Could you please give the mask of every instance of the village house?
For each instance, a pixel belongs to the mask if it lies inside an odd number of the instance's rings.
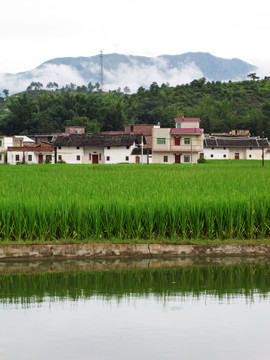
[[[153,128],[157,125],[151,124],[133,124],[129,125],[125,125],[125,130],[123,131],[106,131],[101,133],[104,134],[110,135],[117,134],[133,134],[144,136],[145,140],[143,152],[143,156],[141,153],[141,150],[137,149],[139,148],[134,148],[133,153],[132,151],[132,156],[135,156],[135,162],[138,163],[142,162],[145,163],[152,163],[152,136]]]
[[[142,141],[145,142],[144,138],[140,134],[136,135],[126,134],[103,134],[99,135],[84,133],[82,134],[73,134],[57,136],[53,143],[56,148],[57,158],[57,162],[63,161],[70,164],[106,164],[129,163],[136,163],[136,155],[131,154],[135,148],[140,148]]]
[[[199,157],[203,156],[203,129],[199,128],[200,118],[186,118],[182,117],[180,118],[175,118],[175,128],[162,128],[158,125],[153,127],[152,145],[153,163],[162,163],[166,164],[181,163],[196,163]]]
[[[9,147],[19,147],[24,145],[22,144],[26,144],[30,146],[35,145],[35,143],[33,140],[26,136],[20,135],[16,136],[6,136],[0,135],[0,164],[4,164],[8,162],[7,159],[7,151]]]
[[[205,159],[210,160],[242,159],[255,160],[262,160],[262,152],[264,152],[264,156],[266,160],[270,160],[270,145],[268,139],[263,140],[259,137],[239,136],[233,136],[230,135],[226,136],[205,136],[204,141],[204,155]]]
[[[31,146],[27,143],[22,146],[12,147],[8,147],[7,152],[7,162],[11,165],[15,165],[19,163],[30,164],[42,164],[47,161],[50,163],[55,163],[55,147],[52,145],[46,143],[42,143],[38,145],[35,144]]]

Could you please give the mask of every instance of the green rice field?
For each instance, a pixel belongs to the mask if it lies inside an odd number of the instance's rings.
[[[270,164],[266,160],[264,168],[259,161],[209,161],[204,164],[185,165],[181,164],[169,165],[68,165],[64,164],[50,165],[34,165],[0,166],[0,241],[52,242],[57,241],[111,241],[130,242],[141,241],[145,242],[166,241],[174,242],[239,239],[257,240],[270,238]]]

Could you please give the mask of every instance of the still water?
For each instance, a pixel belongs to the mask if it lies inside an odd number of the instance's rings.
[[[53,359],[184,359],[216,360],[221,359],[269,359],[270,303],[270,262],[262,264],[220,265],[212,265],[200,263],[177,266],[167,263],[152,267],[126,263],[114,266],[92,262],[77,266],[52,265],[31,266],[31,272],[27,266],[11,266],[10,270],[0,268],[0,359],[10,360]]]

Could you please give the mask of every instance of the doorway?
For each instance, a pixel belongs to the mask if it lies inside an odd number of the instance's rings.
[[[235,153],[235,159],[240,159],[240,157],[239,153]]]
[[[99,164],[99,161],[98,154],[93,154],[92,157],[92,164]]]
[[[175,163],[180,163],[181,157],[181,155],[179,154],[175,154]]]
[[[38,156],[38,163],[41,164],[43,163],[43,156],[44,155],[40,154]]]

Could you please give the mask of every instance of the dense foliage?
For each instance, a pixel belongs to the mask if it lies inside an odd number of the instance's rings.
[[[186,165],[182,164],[174,165],[67,165],[63,164],[49,165],[36,165],[0,166],[0,185],[0,240],[52,241],[57,240],[94,241],[134,241],[153,242],[158,241],[181,242],[190,239],[270,239],[270,169],[268,161],[263,168],[259,161],[214,161],[204,164]]]
[[[138,123],[147,124],[160,122],[162,127],[168,127],[173,126],[173,119],[178,116],[195,117],[201,117],[201,126],[206,133],[217,132],[225,132],[235,129],[249,129],[251,134],[259,136],[264,131],[266,136],[270,137],[270,77],[265,77],[262,81],[256,77],[251,80],[236,82],[207,82],[205,78],[194,80],[189,84],[172,87],[168,84],[161,84],[153,83],[149,89],[140,88],[132,95],[127,87],[113,91],[106,92],[101,90],[98,84],[94,86],[90,83],[86,86],[76,87],[74,83],[59,89],[54,84],[46,86],[53,91],[43,90],[40,83],[32,83],[26,92],[13,96],[0,97],[0,133],[8,135],[19,134],[50,133],[64,130],[65,126],[72,125],[86,126],[86,131],[96,133],[109,130],[122,130],[125,124]]]

